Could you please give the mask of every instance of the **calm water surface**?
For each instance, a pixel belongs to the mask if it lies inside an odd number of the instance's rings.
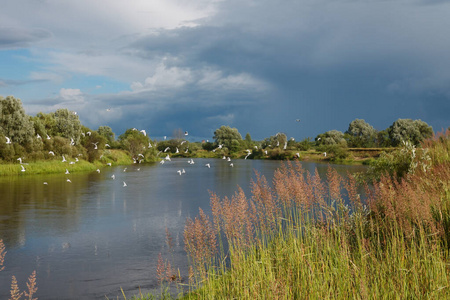
[[[127,296],[137,294],[139,286],[143,292],[159,292],[156,276],[156,266],[159,253],[168,253],[165,241],[165,228],[169,230],[175,243],[175,250],[171,265],[181,270],[187,278],[187,258],[183,248],[183,231],[186,217],[196,217],[199,207],[210,213],[209,190],[221,196],[232,196],[238,185],[249,195],[251,179],[255,179],[255,170],[271,181],[275,170],[282,164],[278,161],[235,160],[233,169],[224,159],[194,159],[195,165],[188,164],[186,159],[174,159],[164,164],[135,165],[123,167],[109,167],[101,169],[101,173],[7,177],[0,177],[0,238],[4,241],[7,251],[4,270],[0,274],[0,299],[8,299],[11,275],[16,275],[21,289],[25,289],[27,277],[36,269],[38,288],[36,296],[40,299],[89,299],[122,298],[120,288],[124,290]],[[303,167],[313,173],[316,167],[324,177],[328,165],[303,162]],[[365,166],[335,166],[340,173],[365,171]],[[181,176],[176,171],[184,168],[186,173]],[[211,168],[206,168],[205,163],[210,163]]]

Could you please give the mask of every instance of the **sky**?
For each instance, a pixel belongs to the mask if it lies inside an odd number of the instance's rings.
[[[438,131],[450,127],[450,1],[434,0],[194,0],[0,0],[0,95],[4,97],[11,95],[21,100],[27,114],[48,113],[63,107],[77,112],[82,124],[94,130],[101,126],[110,126],[118,136],[130,128],[145,129],[151,138],[171,137],[176,130],[189,131],[189,141],[212,140],[215,130],[223,125],[237,128],[243,137],[249,132],[253,140],[262,140],[279,132],[300,140],[334,129],[345,132],[353,119],[363,119],[378,130],[384,130],[399,118],[421,119]]]

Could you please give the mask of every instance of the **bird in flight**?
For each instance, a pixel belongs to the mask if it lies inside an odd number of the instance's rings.
[[[7,140],[6,143],[7,144],[11,144],[11,142],[10,138],[5,136],[6,140]]]
[[[300,122],[300,119],[296,119],[296,122]]]
[[[188,135],[188,131],[185,131],[184,135],[187,136]]]
[[[127,185],[125,181],[123,181],[123,187],[126,187]]]
[[[25,172],[26,170],[22,164],[21,166],[22,170],[20,171]]]
[[[147,135],[145,130],[140,130],[140,132],[142,132],[145,137]]]

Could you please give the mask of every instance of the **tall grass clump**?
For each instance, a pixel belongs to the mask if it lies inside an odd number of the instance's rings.
[[[421,150],[427,158],[426,168],[415,168],[414,172],[408,172],[402,179],[385,173],[379,180],[365,186],[365,195],[363,200],[356,178],[350,174],[344,178],[329,166],[326,178],[320,178],[317,170],[312,174],[304,170],[300,163],[288,162],[275,172],[272,185],[263,176],[257,175],[248,198],[240,187],[231,198],[222,198],[211,192],[212,220],[200,209],[200,215],[193,220],[188,219],[184,233],[185,247],[191,262],[190,291],[184,298],[193,299],[309,299],[347,298],[366,299],[450,299],[450,184],[449,133],[426,142]]]
[[[33,298],[33,296],[36,292],[38,288],[37,289],[36,276],[36,271],[33,271],[31,275],[28,278],[27,286],[27,290],[20,291],[16,277],[13,275],[11,280],[10,291],[11,296],[8,300],[20,300],[25,295],[25,299],[32,300],[36,300],[39,298]],[[5,258],[7,251],[5,250],[5,246],[2,239],[0,239],[0,271],[4,270],[5,266],[4,267]]]

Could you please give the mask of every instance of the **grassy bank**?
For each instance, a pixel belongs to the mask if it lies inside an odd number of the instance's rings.
[[[109,163],[112,165],[128,165],[134,162],[125,151],[119,150],[105,150],[103,155],[99,160],[92,162],[92,163],[82,159],[72,158],[67,158],[64,163],[61,158],[50,160],[45,160],[26,163],[22,164],[26,171],[22,171],[22,165],[18,162],[14,164],[0,164],[0,176],[13,176],[18,175],[20,176],[36,174],[41,174],[64,173],[67,168],[71,173],[76,172],[85,172],[94,171],[98,168],[105,166]]]
[[[431,168],[419,169],[398,180],[389,176],[384,176],[370,188],[365,187],[369,199],[363,203],[357,192],[357,183],[354,177],[343,178],[330,168],[325,183],[315,174],[310,174],[301,168],[301,164],[292,163],[276,172],[272,187],[260,176],[252,186],[252,194],[249,198],[239,189],[232,198],[221,198],[214,194],[211,198],[212,219],[200,210],[197,218],[187,220],[184,237],[186,250],[191,262],[191,272],[183,276],[189,285],[190,292],[179,296],[184,299],[377,299],[450,299],[450,135],[428,143],[427,148],[432,159]],[[164,262],[159,265],[161,283],[163,287],[174,284],[170,264]],[[344,196],[349,198],[350,203],[344,204]],[[150,295],[141,299],[153,299]]]

